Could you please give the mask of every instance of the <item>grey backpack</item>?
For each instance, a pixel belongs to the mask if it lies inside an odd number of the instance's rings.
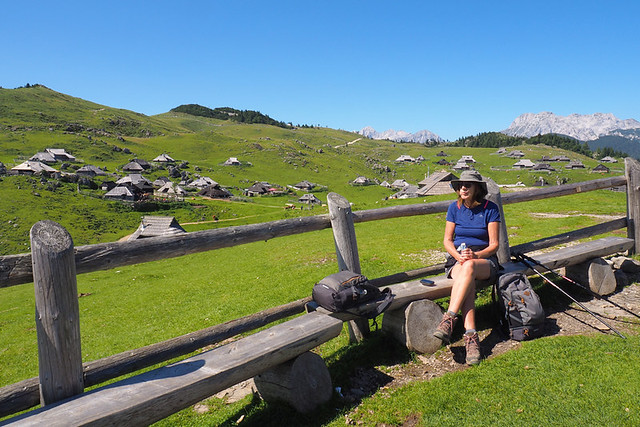
[[[348,312],[364,318],[374,318],[387,309],[393,300],[394,296],[388,287],[382,290],[369,283],[368,279],[363,275],[346,270],[329,275],[314,285],[312,292],[313,300],[319,305],[332,312]]]
[[[500,276],[493,288],[493,298],[503,330],[509,334],[510,338],[519,341],[536,338],[542,336],[544,332],[545,313],[539,298],[533,289],[526,275],[522,273],[508,273]]]

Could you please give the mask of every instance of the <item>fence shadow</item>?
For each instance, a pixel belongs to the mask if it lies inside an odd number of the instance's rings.
[[[382,331],[371,331],[370,336],[364,341],[341,348],[332,355],[325,358],[332,380],[334,391],[331,399],[309,414],[300,414],[284,402],[264,403],[256,394],[249,403],[228,417],[221,425],[226,426],[234,426],[242,416],[242,426],[280,426],[284,425],[307,426],[316,426],[325,425],[343,413],[347,413],[358,405],[363,399],[372,395],[394,379],[378,368],[382,366],[409,363],[414,355]]]

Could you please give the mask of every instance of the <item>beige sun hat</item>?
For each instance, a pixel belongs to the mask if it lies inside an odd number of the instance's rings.
[[[483,190],[486,195],[488,191],[486,182],[478,171],[474,170],[464,170],[461,174],[459,179],[455,179],[451,181],[451,185],[454,190],[457,191],[460,189],[462,182],[471,182],[478,183]]]

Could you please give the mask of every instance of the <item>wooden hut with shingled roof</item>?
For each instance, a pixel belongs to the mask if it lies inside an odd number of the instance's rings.
[[[134,240],[144,238],[163,236],[168,236],[186,233],[186,232],[180,225],[174,217],[166,216],[143,216],[141,223],[138,228],[127,240]]]
[[[418,183],[419,188],[416,193],[419,196],[423,196],[438,195],[454,193],[451,183],[452,180],[457,179],[457,176],[450,172],[444,171],[436,172]]]

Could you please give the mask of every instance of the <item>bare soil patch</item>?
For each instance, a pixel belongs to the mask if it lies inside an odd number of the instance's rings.
[[[587,214],[579,212],[571,212],[566,214],[554,213],[531,212],[530,215],[537,218],[565,218],[569,217],[582,216],[597,219],[603,220],[607,221],[617,219],[625,214],[615,215],[591,214]]]

